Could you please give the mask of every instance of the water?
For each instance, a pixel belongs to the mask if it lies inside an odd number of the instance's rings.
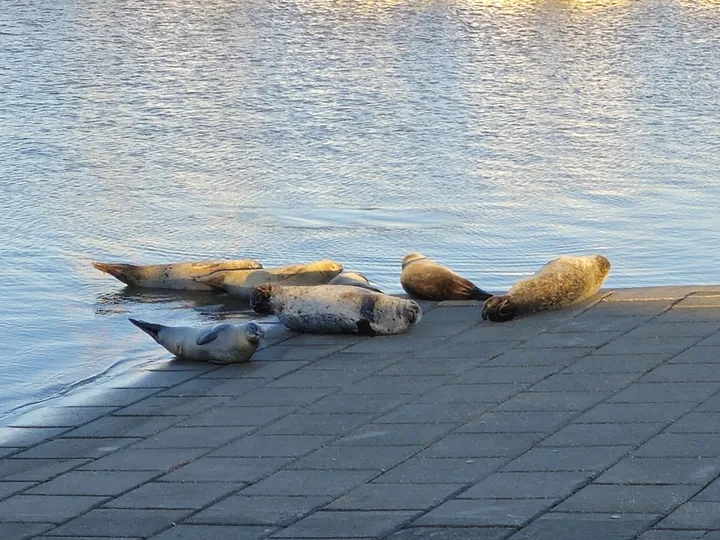
[[[559,253],[604,252],[614,264],[608,287],[719,282],[720,120],[720,6],[719,0],[331,0],[128,0],[4,1],[0,21],[0,165],[1,335],[0,412],[55,394],[80,379],[169,356],[127,322],[128,315],[168,323],[191,323],[246,316],[235,305],[212,295],[137,294],[90,267],[90,260],[149,263],[216,257],[259,258],[266,266],[331,257],[365,273],[388,291],[399,291],[399,259],[409,251],[421,251],[452,266],[488,289],[503,289]]]

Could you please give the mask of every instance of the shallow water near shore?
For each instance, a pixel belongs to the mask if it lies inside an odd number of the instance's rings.
[[[170,355],[127,322],[128,316],[175,325],[249,318],[244,305],[216,295],[134,291],[91,268],[90,261],[156,263],[199,258],[257,258],[267,266],[332,258],[363,272],[388,292],[399,292],[400,258],[412,250],[440,260],[490,290],[502,290],[558,254],[605,253],[614,265],[607,287],[719,282],[720,118],[720,5],[716,0],[643,0],[307,1],[129,0],[123,2],[67,0],[59,3],[10,1],[0,22],[0,244],[2,248],[0,413],[55,394],[77,382]]]

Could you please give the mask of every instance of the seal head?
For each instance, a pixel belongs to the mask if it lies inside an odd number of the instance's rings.
[[[506,322],[515,318],[519,312],[519,308],[510,295],[493,296],[486,300],[482,309],[481,316],[483,320],[489,320],[493,322]]]
[[[402,268],[403,268],[408,264],[417,260],[427,259],[427,257],[422,254],[417,252],[413,252],[403,257],[402,262]]]
[[[244,330],[245,338],[251,343],[258,343],[264,336],[264,331],[262,327],[256,323],[251,322],[244,325]]]
[[[263,284],[254,288],[251,294],[250,303],[251,306],[256,313],[264,315],[268,315],[272,313],[272,311],[270,303],[272,295],[273,287],[271,284]]]

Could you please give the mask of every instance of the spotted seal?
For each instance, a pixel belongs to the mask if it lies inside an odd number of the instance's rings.
[[[211,276],[214,272],[225,272],[241,270],[262,269],[262,264],[254,260],[202,260],[198,261],[183,262],[157,265],[139,265],[92,262],[93,266],[100,271],[111,275],[127,285],[136,287],[183,290],[212,290],[211,286],[195,281],[195,278]]]
[[[329,260],[321,260],[308,264],[298,264],[282,267],[243,271],[220,271],[207,276],[196,278],[198,282],[211,287],[216,290],[224,291],[234,296],[249,298],[254,288],[264,283],[277,283],[285,285],[307,286],[325,285],[343,271],[343,266],[339,263]]]
[[[367,335],[382,335],[399,334],[405,332],[413,325],[420,321],[422,314],[421,308],[416,302],[387,295],[359,287],[343,285],[330,285],[310,287],[265,284],[254,289],[251,298],[251,305],[258,314],[275,314],[286,327],[299,332],[320,333],[343,333]]]
[[[331,285],[342,285],[355,286],[382,293],[383,291],[370,283],[366,276],[358,272],[346,272],[344,271],[332,279],[328,284]]]
[[[402,272],[400,280],[402,288],[410,295],[419,299],[436,301],[453,300],[485,300],[491,297],[491,294],[481,289],[467,279],[459,275],[449,268],[429,259],[420,253],[411,253],[402,259]]]
[[[599,290],[610,271],[611,265],[609,260],[602,255],[596,254],[587,256],[561,256],[551,261],[539,269],[533,276],[519,281],[511,287],[507,294],[494,296],[486,301],[482,309],[482,319],[497,322],[506,322],[522,314],[558,309],[572,305],[592,296]]]
[[[129,318],[130,322],[152,337],[155,341],[177,357],[190,360],[202,361],[219,364],[240,363],[248,361],[257,350],[260,340],[264,334],[262,327],[256,323],[250,322],[238,325],[226,323],[216,325],[209,327],[172,327]]]

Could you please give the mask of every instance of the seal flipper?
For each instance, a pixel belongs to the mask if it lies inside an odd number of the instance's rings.
[[[223,324],[220,324],[213,327],[206,332],[200,335],[196,340],[196,344],[200,346],[211,342],[216,339],[220,332],[226,329],[231,327],[232,325],[227,323]]]
[[[159,333],[165,326],[157,324],[139,320],[129,318],[129,321],[149,335],[156,341],[159,339]]]
[[[375,317],[374,309],[376,302],[376,298],[372,295],[367,295],[363,300],[360,310],[361,319],[356,323],[358,334],[363,335],[373,336],[377,335],[374,329],[372,328],[370,323],[374,321]]]
[[[485,291],[478,287],[474,287],[476,288],[472,291],[471,291],[469,295],[471,299],[476,300],[484,301],[488,299],[494,295]]]

